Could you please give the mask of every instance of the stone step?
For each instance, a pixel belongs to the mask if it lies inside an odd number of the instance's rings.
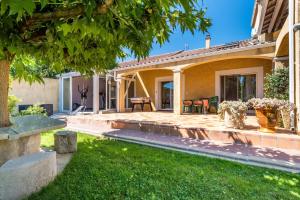
[[[126,129],[152,133],[156,133],[164,135],[176,136],[184,138],[189,138],[203,140],[207,140],[218,141],[226,143],[243,144],[260,147],[273,148],[287,149],[294,150],[300,150],[300,136],[293,134],[275,133],[277,134],[259,132],[259,131],[240,130],[236,129],[225,130],[222,127],[218,128],[203,128],[199,127],[177,126],[172,124],[164,123],[159,123],[148,121],[140,122],[142,121],[126,120],[111,120],[111,127],[115,129]]]
[[[226,129],[223,127],[214,127],[190,126],[177,125],[165,122],[163,123],[155,121],[141,121],[130,119],[114,119],[94,118],[83,116],[73,116],[67,118],[68,127],[74,127],[83,130],[91,130],[96,133],[112,129],[126,129],[159,134],[166,135],[203,140],[209,140],[235,144],[244,144],[258,147],[286,149],[293,150],[300,150],[300,136],[294,134],[282,132],[274,134],[260,132],[255,128],[245,130],[231,129]]]

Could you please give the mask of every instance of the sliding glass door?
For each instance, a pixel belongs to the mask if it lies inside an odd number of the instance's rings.
[[[225,100],[232,100],[236,101],[237,100],[246,101],[254,97],[256,97],[256,76],[255,74],[251,74],[249,75],[231,75],[221,76],[220,79],[221,92],[221,96],[220,98],[221,102]]]
[[[63,110],[64,112],[68,112],[71,111],[71,78],[64,78],[62,79],[63,83]]]
[[[163,81],[165,82],[161,82],[161,109],[173,109],[173,81]]]

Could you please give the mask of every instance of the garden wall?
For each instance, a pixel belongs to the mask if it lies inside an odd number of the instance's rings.
[[[57,79],[53,79],[45,78],[43,83],[32,83],[32,85],[22,80],[22,81],[15,80],[12,82],[11,89],[9,93],[12,95],[14,95],[20,99],[22,100],[17,104],[21,105],[28,104],[53,104],[53,111],[56,112],[58,111],[59,91],[59,80]]]

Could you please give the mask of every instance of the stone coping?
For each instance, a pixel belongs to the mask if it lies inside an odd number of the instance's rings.
[[[37,115],[29,115],[27,116],[23,116],[15,117],[11,118],[12,126],[4,128],[0,128],[0,140],[14,140],[18,139],[22,137],[28,136],[40,133],[46,131],[62,128],[66,126],[66,122],[59,120],[50,118],[45,116]]]

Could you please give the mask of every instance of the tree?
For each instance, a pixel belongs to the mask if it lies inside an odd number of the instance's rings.
[[[72,70],[65,67],[65,68],[58,71],[53,69],[46,63],[41,60],[37,60],[30,56],[25,56],[27,57],[19,57],[15,59],[14,60],[11,65],[10,70],[10,74],[12,79],[17,79],[21,80],[22,79],[30,83],[36,82],[43,83],[43,78],[54,78],[58,75],[62,73],[70,72]]]
[[[23,66],[22,63],[29,59],[33,59],[37,61],[46,63],[50,69],[60,71],[67,67],[85,74],[109,70],[116,66],[116,58],[122,58],[126,57],[125,49],[129,50],[137,59],[142,58],[148,55],[152,47],[153,42],[164,43],[175,28],[180,28],[182,32],[200,30],[205,32],[212,22],[205,16],[205,9],[195,0],[96,0],[0,0],[0,127],[9,126],[7,103],[9,70],[12,63],[21,62],[15,66]],[[22,77],[22,68],[17,75]]]

